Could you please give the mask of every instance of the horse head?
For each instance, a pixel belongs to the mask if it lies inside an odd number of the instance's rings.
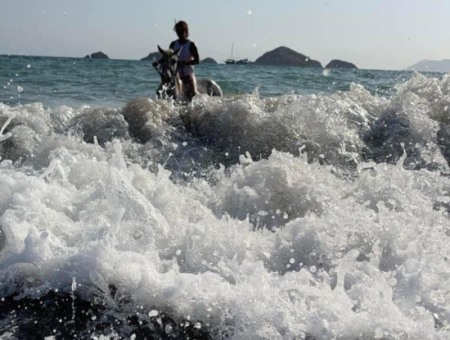
[[[158,45],[158,49],[162,56],[160,60],[156,63],[155,67],[161,78],[162,85],[169,85],[173,84],[177,73],[179,53],[180,53],[180,49],[175,51],[171,49],[165,50]]]

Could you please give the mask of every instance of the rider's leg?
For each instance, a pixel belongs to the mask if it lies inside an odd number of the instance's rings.
[[[186,76],[185,76],[181,78],[184,88],[184,94],[186,98],[187,101],[192,101],[192,99],[197,93],[196,79],[194,74]]]

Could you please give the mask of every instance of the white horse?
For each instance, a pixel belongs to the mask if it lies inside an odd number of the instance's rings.
[[[158,49],[162,56],[160,60],[153,64],[161,78],[161,84],[157,91],[158,98],[163,99],[172,98],[176,100],[185,100],[183,85],[178,75],[178,62],[179,54],[181,49],[174,51],[172,49],[164,50],[158,44]],[[222,97],[223,93],[219,85],[211,79],[196,79],[197,90],[197,94],[206,94],[210,96],[218,96]]]

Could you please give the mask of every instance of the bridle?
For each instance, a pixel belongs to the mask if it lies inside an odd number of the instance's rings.
[[[169,57],[164,56],[154,67],[160,76],[161,78],[162,91],[164,91],[170,98],[172,91],[173,93],[175,88],[176,82],[176,78],[178,71],[178,64],[175,53]],[[172,95],[173,96],[174,92]]]

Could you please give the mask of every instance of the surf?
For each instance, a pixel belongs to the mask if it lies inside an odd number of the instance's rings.
[[[221,98],[197,96],[189,106],[180,107],[171,102],[146,98],[130,101],[121,107],[47,107],[40,103],[17,105],[0,104],[1,127],[0,161],[0,278],[3,316],[14,310],[20,321],[15,328],[9,325],[18,318],[4,318],[3,331],[23,335],[35,321],[47,325],[44,336],[80,335],[137,337],[150,334],[242,339],[397,338],[443,339],[448,337],[447,284],[449,186],[447,145],[442,137],[447,131],[450,90],[450,77],[428,78],[416,73],[409,81],[398,83],[392,96],[379,96],[354,83],[349,90],[319,95],[286,94],[279,96],[261,96],[258,92]],[[61,306],[55,313],[44,314],[38,301]],[[38,316],[25,311],[39,311]]]

